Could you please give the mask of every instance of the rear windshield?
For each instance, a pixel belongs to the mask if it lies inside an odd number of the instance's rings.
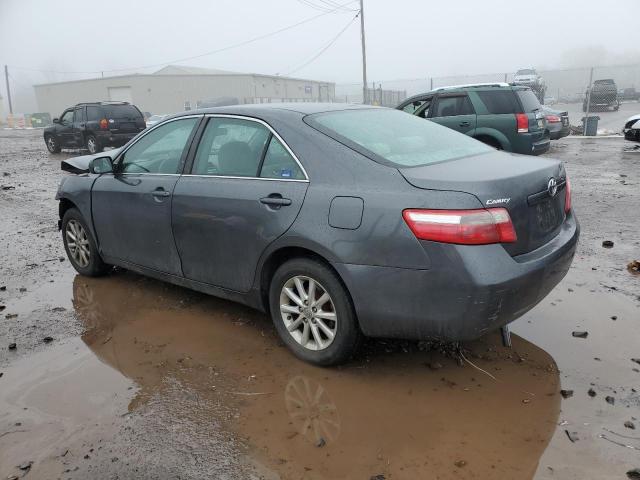
[[[516,93],[520,99],[521,103],[522,103],[523,111],[527,113],[536,111],[540,109],[541,105],[538,99],[535,95],[531,90],[518,90]]]
[[[140,112],[135,106],[131,105],[103,105],[102,108],[107,118],[120,119],[133,119],[142,118],[142,114]]]
[[[427,120],[393,109],[357,109],[316,114],[305,117],[305,121],[311,126],[377,162],[396,167],[407,167],[420,166],[488,152],[493,150],[484,144],[465,135]]]

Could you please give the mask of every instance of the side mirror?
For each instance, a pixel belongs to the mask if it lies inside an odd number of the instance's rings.
[[[109,156],[105,156],[92,159],[89,165],[89,169],[90,173],[98,174],[111,173],[113,172],[113,165],[112,160]]]
[[[59,118],[55,118],[51,121],[55,124],[58,124],[59,122]]]

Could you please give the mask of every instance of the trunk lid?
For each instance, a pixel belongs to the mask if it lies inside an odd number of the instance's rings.
[[[548,242],[558,234],[565,217],[564,207],[565,199],[565,183],[566,176],[562,164],[555,160],[515,155],[498,151],[420,167],[402,168],[398,170],[410,184],[420,189],[457,191],[472,194],[487,208],[502,207],[508,210],[518,238],[516,243],[502,244],[512,257],[529,252]],[[554,178],[558,186],[554,196],[549,195],[549,181]],[[455,210],[455,204],[449,207]]]

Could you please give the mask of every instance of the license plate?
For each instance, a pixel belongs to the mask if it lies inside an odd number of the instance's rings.
[[[539,229],[543,232],[548,232],[552,230],[556,227],[558,220],[558,214],[551,201],[545,201],[536,205],[536,212]]]
[[[562,124],[563,126],[567,126],[568,124],[568,118],[563,118],[562,120]]]
[[[543,129],[545,125],[543,120],[542,119],[538,119],[537,121],[538,125],[539,128]]]

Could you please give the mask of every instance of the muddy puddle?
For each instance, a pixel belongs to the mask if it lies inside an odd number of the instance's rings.
[[[433,352],[420,351],[412,343],[371,341],[358,359],[339,369],[314,368],[292,357],[276,337],[266,317],[247,308],[126,273],[117,273],[101,279],[75,277],[68,297],[84,332],[81,337],[57,343],[4,369],[0,401],[0,475],[22,474],[16,466],[33,461],[28,478],[101,478],[117,474],[139,478],[194,477],[205,474],[217,478],[342,479],[361,478],[531,478],[558,424],[560,408],[559,375],[553,359],[543,350],[515,335],[513,351],[501,347],[497,334],[467,345],[469,359],[478,369]]]

